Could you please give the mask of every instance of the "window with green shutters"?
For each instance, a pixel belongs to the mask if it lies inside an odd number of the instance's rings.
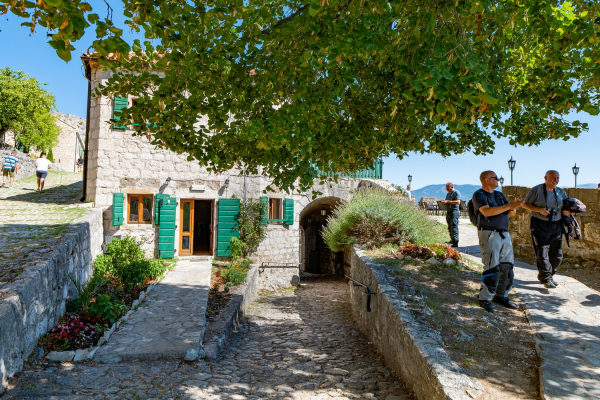
[[[261,202],[265,205],[266,211],[262,218],[261,223],[265,225],[269,223],[274,224],[293,225],[294,219],[294,199],[286,199],[261,197]]]
[[[164,194],[158,203],[158,208],[155,212],[159,213],[159,225],[158,248],[158,258],[173,258],[175,253],[176,216],[177,204],[176,199]]]
[[[118,121],[120,121],[120,111],[128,107],[128,98],[126,97],[115,97],[113,101],[113,120]],[[119,129],[124,130],[128,128],[126,126],[122,126],[115,123],[114,125],[113,123],[113,129]]]
[[[113,193],[112,216],[112,226],[118,226],[123,225],[124,215],[124,193]]]
[[[218,219],[217,224],[217,240],[216,257],[231,257],[231,252],[229,242],[232,237],[239,238],[238,225],[238,217],[240,210],[240,199],[220,199],[218,202],[218,208],[217,215]]]

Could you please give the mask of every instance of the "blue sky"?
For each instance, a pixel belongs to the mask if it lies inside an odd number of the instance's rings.
[[[512,157],[517,161],[514,173],[514,184],[529,186],[542,182],[545,171],[549,169],[557,169],[561,174],[560,186],[573,186],[574,178],[571,169],[576,162],[580,169],[578,183],[600,183],[600,116],[593,117],[582,113],[577,119],[590,125],[590,130],[579,137],[568,141],[547,141],[536,147],[518,147],[510,146],[507,140],[497,140],[495,152],[486,156],[475,156],[471,154],[457,155],[446,158],[436,155],[425,155],[411,154],[401,161],[393,157],[385,158],[383,169],[384,177],[393,183],[406,186],[409,173],[413,176],[413,190],[431,184],[442,184],[450,181],[456,184],[477,184],[479,173],[490,168],[506,178],[505,184],[510,183],[510,172],[507,161]],[[85,118],[87,86],[79,56],[87,50],[93,39],[93,31],[86,32],[82,40],[74,44],[77,49],[73,54],[73,59],[68,64],[61,60],[47,43],[46,31],[40,28],[31,36],[27,27],[20,27],[22,20],[11,14],[0,16],[0,66],[23,71],[48,85],[44,87],[55,95],[58,111],[79,116]],[[119,24],[118,12],[114,11],[115,23]],[[134,36],[128,35],[129,40]]]

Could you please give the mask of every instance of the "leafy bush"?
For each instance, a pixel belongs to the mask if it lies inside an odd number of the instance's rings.
[[[329,217],[327,226],[323,229],[323,238],[330,249],[334,251],[341,251],[349,245],[358,244],[363,244],[370,248],[379,247],[387,243],[401,243],[407,241],[413,243],[438,243],[444,241],[446,234],[446,228],[441,224],[429,218],[424,211],[414,207],[411,203],[403,200],[382,189],[364,189],[356,191],[351,200],[343,203],[335,209],[333,215]]]
[[[116,268],[116,276],[120,283],[124,285],[126,288],[131,289],[141,286],[146,282],[146,279],[154,279],[163,274],[166,268],[162,261],[153,259],[137,259],[125,264],[118,268]]]
[[[451,258],[457,261],[461,260],[460,252],[446,245],[441,244],[423,245],[424,246],[408,243],[404,243],[399,247],[398,252],[404,255],[419,258],[427,258],[434,257],[441,261],[445,260],[447,258]]]
[[[242,241],[238,238],[232,237],[230,240],[230,247],[233,259],[236,260],[242,257],[243,256],[243,252],[247,249],[247,245]]]
[[[225,280],[229,286],[234,286],[243,283],[246,279],[247,273],[249,269],[251,262],[249,259],[239,259],[232,262],[229,268],[221,269],[221,275]]]
[[[140,245],[133,236],[127,236],[122,239],[114,238],[111,243],[106,245],[106,253],[110,258],[114,270],[116,271],[125,265],[136,260],[141,260],[145,259],[145,254]]]
[[[115,275],[112,260],[111,254],[103,254],[96,257],[93,263],[94,265],[94,276],[101,277],[112,277]]]
[[[91,310],[94,316],[98,316],[101,317],[111,325],[115,323],[118,319],[118,318],[126,313],[129,307],[122,301],[118,299],[113,299],[110,295],[106,294],[102,294],[96,297],[96,301],[90,305]]]
[[[89,307],[91,301],[97,294],[101,292],[104,286],[107,282],[105,278],[101,277],[94,277],[86,284],[76,276],[73,274],[68,274],[69,279],[71,280],[75,287],[78,293],[78,297],[73,302],[81,305],[81,309],[85,314]]]
[[[268,204],[263,203],[260,199],[248,199],[245,203],[243,201],[240,207],[240,212],[238,218],[238,223],[239,239],[246,244],[246,248],[242,249],[242,256],[247,257],[256,252],[260,243],[263,241],[266,236],[266,225],[264,222],[263,216],[268,213]]]

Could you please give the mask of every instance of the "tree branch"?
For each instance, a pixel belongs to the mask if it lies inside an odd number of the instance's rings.
[[[264,30],[261,32],[264,34],[270,34],[271,30],[276,28],[292,20],[303,13],[309,6],[310,5],[305,5],[298,9],[298,10],[287,17],[275,23],[270,29]]]

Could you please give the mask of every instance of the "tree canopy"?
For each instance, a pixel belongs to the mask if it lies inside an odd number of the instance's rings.
[[[183,153],[218,172],[243,163],[252,174],[261,167],[283,189],[292,188],[297,178],[302,189],[312,184],[315,171],[334,172],[370,167],[376,157],[396,153],[401,157],[408,152],[435,152],[445,156],[470,151],[480,155],[493,151],[495,138],[508,137],[512,144],[535,145],[546,139],[569,139],[587,129],[587,125],[564,118],[575,111],[598,115],[600,79],[600,2],[592,0],[580,0],[575,3],[556,0],[411,0],[399,1],[377,0],[219,0],[123,1],[128,28],[143,32],[150,41],[127,44],[109,19],[101,20],[88,3],[77,0],[41,0],[42,7],[24,0],[3,0],[5,9],[57,31],[50,42],[64,60],[70,58],[71,42],[79,39],[89,23],[95,23],[98,37],[93,46],[100,63],[117,71],[100,92],[106,95],[134,95],[137,103],[123,113],[121,120],[137,123],[137,134],[153,133],[153,143]],[[199,115],[207,118],[199,124]]]
[[[41,150],[50,149],[58,140],[59,129],[55,122],[55,118],[51,113],[55,106],[55,100],[52,94],[42,88],[39,82],[22,71],[14,71],[9,68],[0,68],[0,142],[4,142],[7,131],[15,134],[15,141],[19,140],[28,148],[32,147]]]

